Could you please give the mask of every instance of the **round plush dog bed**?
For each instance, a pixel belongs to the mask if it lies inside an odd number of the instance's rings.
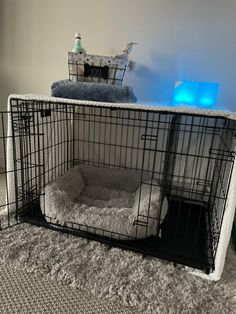
[[[144,238],[153,235],[158,236],[158,225],[163,221],[168,209],[167,199],[165,198],[161,205],[160,198],[160,188],[156,180],[150,180],[147,175],[142,177],[142,184],[140,184],[141,180],[141,174],[133,171],[127,170],[104,168],[85,166],[76,166],[46,186],[44,195],[41,196],[41,207],[47,221],[68,226],[73,223],[73,227],[86,231],[118,239],[123,239]]]

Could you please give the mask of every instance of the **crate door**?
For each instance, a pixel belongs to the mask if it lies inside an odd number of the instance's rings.
[[[177,143],[176,134],[177,116],[169,113],[146,112],[146,127],[141,137],[143,152],[141,167],[141,181],[139,193],[138,208],[138,215],[135,223],[137,226],[137,234],[142,233],[146,237],[153,235],[157,237],[161,237],[161,227],[168,211],[168,202],[167,197],[170,189],[172,168],[174,167],[174,154],[176,143]]]
[[[30,210],[34,211],[36,207],[39,207],[39,200],[42,189],[42,175],[44,172],[45,157],[42,150],[43,144],[43,136],[39,119],[41,113],[40,110],[34,111],[22,105],[16,108],[12,107],[11,117],[12,135],[13,140],[10,148],[13,152],[13,158],[10,158],[9,163],[13,164],[15,180],[11,177],[9,182],[15,189],[15,198],[16,204],[15,211],[17,219],[21,220],[22,215],[26,212]]]
[[[11,125],[11,112],[5,111],[1,111],[0,114],[0,230],[10,227],[18,223],[18,220],[15,214],[17,209],[17,189],[15,188],[15,184],[17,177],[15,169],[13,144],[14,139],[11,128],[7,126]]]

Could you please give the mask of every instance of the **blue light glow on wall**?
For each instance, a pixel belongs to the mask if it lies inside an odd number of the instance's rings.
[[[216,103],[217,98],[218,94],[219,84],[217,83],[200,82],[184,81],[177,81],[175,85],[175,89],[173,99],[173,103],[176,105],[182,104],[186,105],[195,106],[203,108],[207,108],[209,109],[213,107]]]

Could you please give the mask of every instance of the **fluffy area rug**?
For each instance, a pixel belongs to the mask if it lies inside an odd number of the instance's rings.
[[[54,231],[25,224],[21,224],[2,231],[0,235],[0,263],[17,268],[23,269],[30,273],[35,272],[68,285],[89,291],[96,297],[107,298],[118,300],[127,306],[133,307],[142,313],[236,313],[236,254],[229,248],[223,278],[218,282],[211,282],[188,274],[183,269],[174,267],[173,264],[155,258],[147,257],[132,252],[110,247],[93,241]]]

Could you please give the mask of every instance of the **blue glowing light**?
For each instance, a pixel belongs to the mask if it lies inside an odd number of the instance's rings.
[[[199,103],[204,106],[209,106],[214,105],[214,99],[210,97],[206,97],[208,96],[200,98]]]
[[[192,94],[185,90],[181,91],[175,95],[175,101],[180,103],[184,102],[185,103],[192,103],[194,102],[194,98]]]
[[[186,105],[195,106],[203,108],[212,108],[215,104],[217,99],[219,84],[217,83],[196,82],[186,81],[177,81],[175,87],[175,89],[173,99],[173,103],[179,105],[177,104],[182,104]]]

